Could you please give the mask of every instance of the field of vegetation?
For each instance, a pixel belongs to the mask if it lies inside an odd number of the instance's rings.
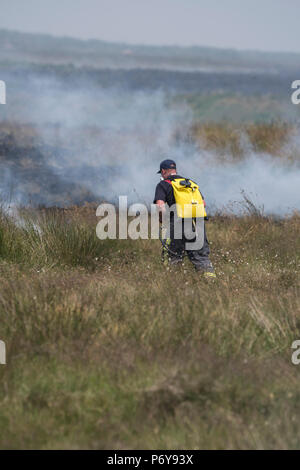
[[[159,240],[98,240],[95,231],[97,221],[94,205],[58,209],[20,209],[17,218],[0,213],[0,337],[7,345],[7,365],[0,365],[0,448],[5,449],[18,448],[65,449],[188,449],[300,449],[300,368],[291,363],[291,343],[300,337],[299,271],[300,267],[300,215],[296,213],[288,218],[277,219],[263,216],[249,204],[243,217],[218,214],[208,222],[207,228],[217,280],[205,280],[187,261],[182,267],[171,270],[161,264]]]
[[[297,77],[298,54],[246,52],[222,49],[136,46],[20,33],[0,30],[0,51],[1,79],[7,83],[7,105],[1,107],[0,126],[0,225],[0,339],[6,343],[7,365],[0,365],[0,449],[300,449],[300,366],[292,365],[292,343],[300,338],[300,217],[297,193],[297,172],[299,168],[299,107],[291,103],[291,84]],[[145,160],[152,177],[164,151],[181,150],[173,157],[182,168],[191,161],[204,180],[213,168],[230,169],[203,189],[206,197],[218,190],[225,205],[235,197],[235,191],[224,194],[244,172],[246,182],[260,173],[263,205],[275,186],[268,216],[243,193],[244,201],[235,214],[216,205],[206,228],[217,279],[206,279],[187,261],[177,269],[162,265],[160,240],[99,240],[96,235],[96,206],[104,200],[114,201],[121,190],[149,202],[151,183],[140,171]],[[285,199],[288,215],[275,215],[285,188],[289,197]],[[262,159],[266,166],[252,166]]]

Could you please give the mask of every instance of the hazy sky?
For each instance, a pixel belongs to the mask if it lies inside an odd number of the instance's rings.
[[[288,51],[300,52],[300,0],[0,0],[0,27],[28,32],[39,32],[83,38],[95,38],[117,42],[153,44],[204,45],[229,48]]]

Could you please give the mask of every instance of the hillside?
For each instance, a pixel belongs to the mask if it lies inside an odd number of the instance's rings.
[[[0,337],[7,342],[7,365],[0,368],[0,422],[6,430],[0,436],[1,449],[146,449],[299,449],[299,368],[291,363],[292,342],[300,336],[299,309],[299,214],[281,221],[253,214],[238,218],[219,216],[212,219],[207,228],[218,279],[209,283],[193,270],[187,261],[183,267],[170,271],[160,262],[160,244],[158,240],[97,240],[95,232],[96,222],[95,207],[76,207],[71,209],[21,212],[15,223],[2,213],[0,219],[0,279],[2,288],[0,299]]]
[[[83,40],[66,37],[58,37],[42,34],[23,33],[14,31],[0,30],[0,62],[17,62],[57,64],[72,64],[76,66],[89,66],[99,68],[121,68],[128,69],[137,68],[183,70],[187,71],[228,72],[266,72],[275,73],[288,69],[297,71],[300,60],[300,54],[292,53],[277,53],[250,51],[242,51],[231,49],[220,49],[208,47],[192,46],[194,47],[132,45],[117,43],[111,43],[99,40]]]

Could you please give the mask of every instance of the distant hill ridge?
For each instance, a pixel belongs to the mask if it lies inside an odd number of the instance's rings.
[[[0,29],[0,62],[11,62],[59,64],[66,63],[78,66],[94,66],[98,68],[122,68],[126,69],[139,68],[171,69],[175,70],[224,71],[264,72],[268,71],[273,73],[280,72],[287,69],[292,70],[299,70],[300,54],[296,53],[247,51],[198,46],[163,46],[129,45],[125,43],[112,43],[96,39],[85,40],[68,37],[57,37],[46,34],[25,33]]]

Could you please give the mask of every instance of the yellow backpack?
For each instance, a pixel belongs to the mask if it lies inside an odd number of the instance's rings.
[[[207,216],[205,208],[205,202],[202,197],[201,193],[197,184],[190,180],[185,178],[175,178],[171,180],[164,180],[172,185],[176,204],[177,213],[178,217],[183,218],[202,218]]]

